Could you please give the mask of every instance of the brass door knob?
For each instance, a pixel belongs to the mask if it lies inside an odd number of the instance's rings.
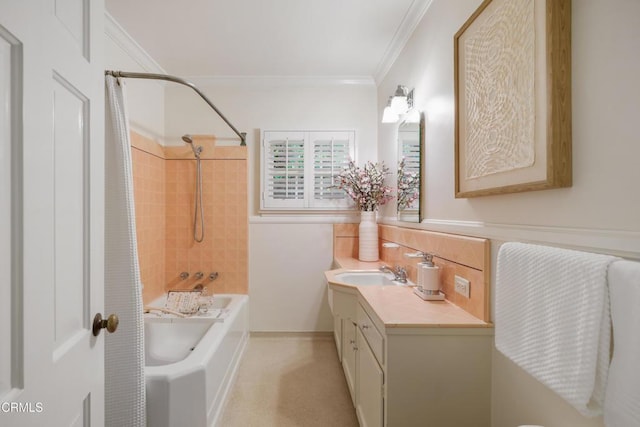
[[[102,329],[107,329],[108,332],[111,333],[115,332],[118,326],[119,322],[118,315],[114,314],[109,315],[107,319],[103,319],[101,313],[97,313],[94,318],[93,325],[93,335],[97,337]]]

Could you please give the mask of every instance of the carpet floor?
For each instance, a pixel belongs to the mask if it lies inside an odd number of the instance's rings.
[[[240,365],[235,383],[231,389],[229,398],[219,423],[220,427],[356,427],[358,423],[341,366],[338,359],[335,344],[331,335],[308,336],[280,334],[278,335],[252,335]]]

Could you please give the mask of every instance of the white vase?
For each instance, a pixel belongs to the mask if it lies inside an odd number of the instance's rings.
[[[359,260],[364,261],[378,261],[379,257],[378,242],[378,227],[376,221],[376,211],[361,211],[361,221],[359,227]]]

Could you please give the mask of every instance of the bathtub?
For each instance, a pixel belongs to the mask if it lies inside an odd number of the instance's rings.
[[[216,425],[248,339],[248,296],[226,294],[214,296],[214,308],[226,308],[224,316],[205,315],[186,318],[159,317],[145,314],[145,367],[147,422],[148,427],[177,427],[181,426],[208,427]],[[163,298],[152,302],[152,306],[162,306]]]

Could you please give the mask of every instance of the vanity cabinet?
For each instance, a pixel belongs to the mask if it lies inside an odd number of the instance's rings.
[[[380,398],[358,398],[358,415],[362,426],[445,427],[490,427],[491,358],[493,330],[489,328],[450,327],[415,325],[404,326],[384,324],[371,307],[361,300],[358,306],[358,328],[366,345],[358,341],[358,376],[356,381],[360,387],[358,391],[362,394],[367,387],[372,395],[380,393]],[[378,425],[369,414],[377,414],[376,403],[382,402],[382,422]],[[374,362],[379,362],[380,373],[375,369]],[[378,378],[384,379],[379,387]]]
[[[360,425],[366,427],[490,427],[491,361],[493,329],[481,323],[477,326],[448,324],[444,321],[437,323],[385,323],[358,290],[339,286],[331,286],[331,305],[336,321],[334,331],[336,342],[341,348],[341,361]],[[399,305],[399,309],[410,311],[431,306],[433,310],[459,310],[448,303],[426,303],[409,294],[407,302]],[[387,298],[391,292],[402,290],[385,289]]]
[[[384,422],[383,412],[384,408],[384,373],[383,369],[384,343],[384,337],[362,306],[357,305],[357,385],[356,389],[358,398],[356,405],[357,416],[362,426],[372,427],[377,426],[382,427]]]
[[[354,406],[356,405],[356,397],[357,353],[358,349],[356,341],[356,323],[350,320],[344,320],[343,339],[343,354],[342,365],[346,380]]]
[[[382,427],[384,423],[383,413],[384,407],[384,372],[382,366],[384,339],[378,328],[358,303],[358,294],[352,289],[346,288],[332,287],[330,295],[330,305],[333,311],[334,321],[334,336],[340,359],[353,403],[361,426],[365,427]]]
[[[383,416],[384,398],[384,373],[370,346],[368,344],[359,326],[357,329],[357,376],[356,387],[358,399],[356,405],[357,416],[362,427],[382,427],[384,420]]]
[[[333,331],[334,339],[339,360],[342,361],[342,337],[343,333],[342,322],[342,318],[334,313],[333,316]]]
[[[356,405],[356,354],[357,350],[356,339],[356,330],[357,320],[356,316],[357,296],[357,292],[353,289],[331,288],[330,297],[330,305],[332,309],[334,318],[334,337],[338,351],[338,356],[343,368],[353,404]]]

